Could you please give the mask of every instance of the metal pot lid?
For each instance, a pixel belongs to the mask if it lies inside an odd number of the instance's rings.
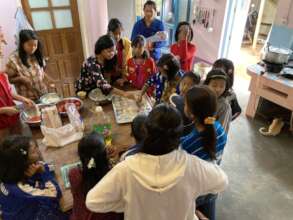
[[[288,55],[292,54],[292,50],[285,48],[281,48],[273,46],[269,46],[269,52],[272,52],[280,54]]]

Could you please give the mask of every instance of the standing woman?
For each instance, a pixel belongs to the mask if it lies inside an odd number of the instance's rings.
[[[17,93],[22,96],[26,97],[33,100],[37,100],[43,95],[48,92],[47,87],[44,81],[45,77],[47,77],[44,71],[45,63],[41,49],[41,44],[37,37],[36,33],[31,30],[22,30],[19,34],[19,45],[18,50],[12,53],[9,58],[5,71],[9,77],[9,81],[16,86]]]
[[[120,35],[122,35],[123,27],[121,22],[116,18],[112,18],[109,22],[108,27],[108,33],[113,36],[114,39],[116,43],[117,55],[117,73],[121,75],[122,73],[122,78],[126,80],[127,70],[126,69],[127,62],[132,56],[132,52],[131,43],[129,39]]]
[[[192,71],[193,61],[196,51],[196,46],[192,43],[191,42],[193,38],[193,31],[191,25],[187,22],[180,22],[177,27],[175,34],[175,38],[176,42],[171,47],[171,51],[175,56],[179,58],[181,66],[181,69],[186,72],[188,71]]]
[[[162,21],[159,20],[155,18],[156,16],[157,10],[156,3],[150,0],[145,3],[143,8],[144,14],[144,18],[136,22],[133,28],[131,37],[131,41],[133,41],[137,35],[142,35],[146,38],[150,37],[156,34],[157,32],[164,31],[164,27]],[[161,57],[161,52],[160,48],[164,46],[166,42],[162,41],[161,42],[149,43],[148,48],[149,51],[152,58],[156,61]]]

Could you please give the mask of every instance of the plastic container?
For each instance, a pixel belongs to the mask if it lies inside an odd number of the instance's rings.
[[[106,146],[110,146],[112,142],[112,128],[111,121],[110,117],[106,114],[105,113],[100,106],[98,106],[95,111],[94,114],[92,128],[93,131],[98,133],[104,136]]]

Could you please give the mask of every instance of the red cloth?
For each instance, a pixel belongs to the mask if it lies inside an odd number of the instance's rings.
[[[70,170],[69,175],[69,179],[71,186],[71,190],[73,197],[73,206],[72,213],[70,217],[70,220],[122,220],[123,218],[123,214],[113,213],[93,213],[88,210],[85,205],[85,200],[86,198],[82,190],[83,189],[82,184],[82,178],[83,180],[82,174],[80,168],[74,168]]]
[[[0,73],[0,108],[2,107],[15,106],[15,104],[12,97],[11,88],[6,74],[2,73]],[[13,126],[18,122],[19,118],[19,114],[16,114],[12,116],[9,116],[5,114],[0,114],[0,129],[3,129],[8,128]]]
[[[171,51],[175,56],[179,56],[180,58],[181,69],[186,72],[187,71],[192,71],[193,58],[194,58],[196,51],[196,46],[186,40],[182,40],[182,41],[176,43],[172,45],[171,46]]]
[[[143,88],[144,85],[150,76],[156,73],[156,66],[154,61],[152,58],[144,59],[140,59],[130,58],[127,63],[128,75],[127,79],[135,88],[139,89],[139,90]]]

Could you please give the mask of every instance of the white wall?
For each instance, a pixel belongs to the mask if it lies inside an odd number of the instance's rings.
[[[16,23],[14,16],[16,12],[18,4],[18,0],[1,0],[0,3],[0,25],[4,34],[5,38],[7,42],[7,45],[4,45],[4,59],[1,65],[1,62],[0,65],[0,69],[1,71],[4,67],[4,63],[5,64],[10,53],[16,49],[15,41]]]
[[[131,34],[133,26],[135,22],[135,0],[107,0],[108,6],[108,16],[109,20],[112,18],[118,18],[122,23],[124,28],[124,32],[123,35],[129,38],[131,37]]]
[[[95,43],[100,36],[106,34],[107,29],[108,17],[107,4],[107,0],[78,0],[78,6],[80,23],[82,39],[84,55],[86,58],[90,55],[94,54],[94,47]]]

